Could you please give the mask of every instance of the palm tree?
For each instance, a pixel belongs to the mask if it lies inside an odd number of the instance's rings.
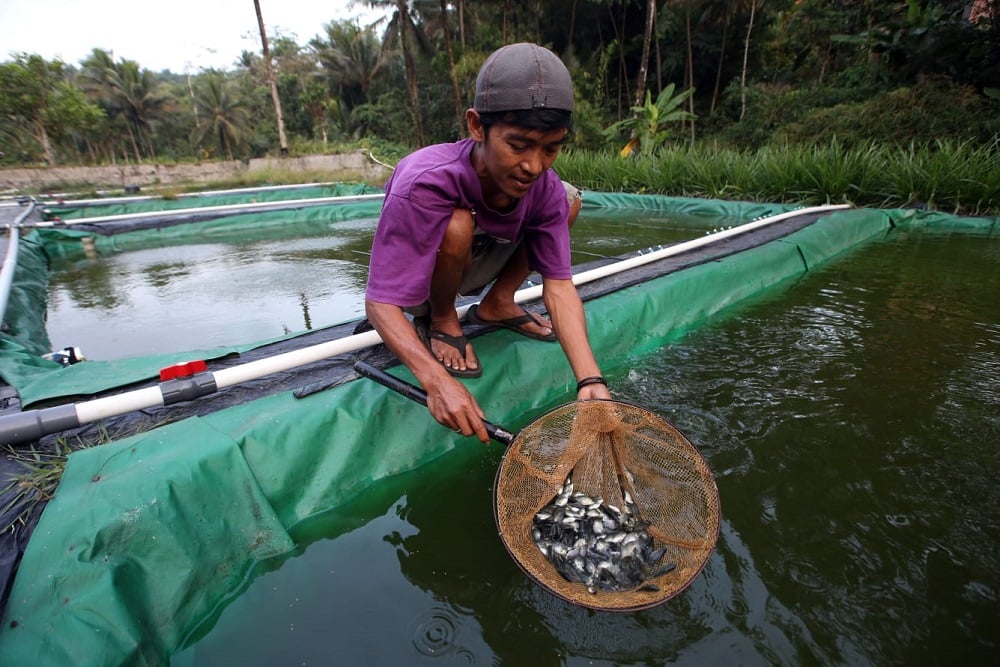
[[[741,107],[740,120],[743,120],[746,112],[746,100],[748,63],[751,37],[756,11],[759,6],[763,3],[763,0],[745,0],[746,4],[749,5],[750,13],[744,45],[741,79]]]
[[[136,160],[142,162],[143,152],[150,157],[155,157],[155,149],[152,142],[152,130],[151,123],[163,113],[167,98],[158,93],[159,83],[154,73],[140,67],[137,62],[123,59],[116,63],[109,52],[95,48],[83,62],[80,76],[81,86],[88,97],[99,103],[111,121],[120,120],[128,137]]]
[[[141,162],[142,158],[140,147],[141,142],[149,157],[155,157],[155,151],[152,141],[151,121],[157,118],[162,111],[166,102],[166,98],[157,94],[158,82],[154,74],[146,69],[141,69],[136,61],[121,60],[108,75],[108,80],[111,86],[116,104],[123,114],[137,160]]]
[[[419,101],[419,85],[414,50],[423,43],[422,37],[413,22],[407,0],[367,0],[370,7],[386,9],[392,7],[394,11],[386,31],[386,38],[383,42],[383,48],[392,48],[398,40],[399,50],[403,58],[405,75],[410,104],[411,118],[414,125],[413,136],[418,146],[426,143]]]
[[[123,129],[127,134],[127,127],[124,127],[123,112],[116,100],[111,78],[115,70],[116,65],[110,53],[102,49],[95,48],[88,57],[81,61],[82,68],[78,76],[80,86],[87,98],[103,109],[105,118],[101,132],[102,136],[101,143],[107,152],[111,162],[115,163],[120,148],[123,156],[127,155],[128,150],[119,146]]]
[[[645,90],[647,77],[650,48],[654,27],[656,20],[656,0],[647,0],[646,7],[646,17],[642,51],[638,76],[636,94],[634,106],[641,106],[645,94]]]
[[[259,0],[254,0],[255,8],[262,45],[262,51],[266,69],[267,80],[269,85],[277,122],[279,137],[280,153],[282,157],[288,155],[288,147],[281,105],[273,69],[264,22],[262,16]]]
[[[207,119],[194,129],[191,136],[192,144],[197,145],[207,138],[209,132],[211,132],[221,153],[225,154],[228,159],[233,159],[235,149],[242,147],[246,143],[244,138],[249,125],[249,115],[246,101],[233,94],[230,82],[222,72],[210,71],[203,74],[195,84],[195,103],[199,108],[199,117]]]
[[[464,127],[463,119],[464,115],[463,110],[464,105],[461,94],[455,64],[455,60],[452,46],[447,6],[447,0],[440,0],[441,18],[443,35],[448,56],[449,70],[452,86],[456,116],[458,123],[458,127]]]
[[[338,92],[338,96],[346,101],[350,107],[371,102],[370,92],[373,80],[386,63],[381,50],[381,46],[375,34],[372,26],[362,27],[355,22],[342,21],[325,24],[326,39],[313,38],[310,44],[328,78],[331,88]]]

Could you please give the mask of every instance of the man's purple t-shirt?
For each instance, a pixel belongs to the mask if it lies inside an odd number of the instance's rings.
[[[416,151],[400,161],[387,184],[383,207],[374,238],[366,294],[366,299],[406,307],[421,305],[428,299],[436,255],[453,212],[457,209],[473,210],[477,227],[496,238],[513,243],[524,241],[531,268],[546,278],[567,279],[572,277],[568,224],[568,205],[565,187],[555,172],[549,168],[534,184],[511,212],[499,213],[484,205],[480,179],[472,167],[471,152],[475,143],[471,138],[452,143],[433,145]]]

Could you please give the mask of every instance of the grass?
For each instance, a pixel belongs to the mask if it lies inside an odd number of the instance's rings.
[[[813,204],[842,203],[873,207],[897,207],[922,206],[963,215],[1000,215],[1000,136],[987,143],[945,141],[900,147],[871,143],[846,147],[835,140],[824,146],[773,145],[754,151],[734,150],[705,144],[668,147],[651,156],[635,156],[623,159],[613,152],[591,152],[568,149],[555,164],[561,177],[588,190],[642,193],[735,200]]]
[[[153,420],[149,425],[141,427],[130,427],[137,430],[115,434],[100,426],[86,437],[75,436],[73,442],[62,436],[24,446],[6,446],[4,456],[21,470],[9,473],[0,490],[0,498],[4,503],[0,510],[0,534],[15,534],[38,519],[36,515],[54,495],[62,477],[69,455],[74,452],[110,442],[133,433],[160,425],[165,422]]]
[[[0,510],[4,523],[0,532],[16,534],[21,528],[27,525],[30,518],[42,506],[52,498],[61,478],[68,455],[74,450],[65,439],[57,438],[53,450],[44,450],[33,444],[26,448],[6,447],[8,459],[20,465],[22,473],[8,475],[7,483],[0,491],[0,497],[7,499],[6,503]]]
[[[919,206],[964,215],[1000,215],[1000,135],[988,143],[948,140],[902,146],[872,142],[848,146],[835,139],[823,146],[774,144],[755,150],[739,150],[708,143],[670,145],[649,156],[635,155],[622,159],[616,151],[590,151],[568,146],[555,164],[561,178],[592,191],[656,194],[670,196],[808,204],[849,203],[858,206],[884,208]],[[145,193],[155,193],[168,198],[195,191],[317,182],[360,182],[361,174],[348,172],[308,171],[276,167],[245,172],[231,179],[144,188]],[[406,152],[395,146],[375,146],[379,160],[392,166]],[[81,185],[83,192],[94,186]]]

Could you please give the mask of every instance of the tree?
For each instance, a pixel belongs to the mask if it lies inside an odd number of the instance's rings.
[[[656,4],[655,0],[647,0],[646,5],[646,16],[645,29],[643,39],[642,54],[640,62],[639,73],[637,80],[636,95],[634,106],[640,106],[646,91],[646,84],[648,65],[650,54],[650,48],[656,20]]]
[[[452,45],[449,25],[447,5],[447,0],[440,0],[442,30],[448,58],[449,70],[452,85],[452,89],[458,126],[463,127],[464,112],[463,111],[464,106],[459,86]]]
[[[211,133],[220,152],[230,160],[234,158],[234,151],[246,145],[245,138],[249,124],[247,106],[245,100],[233,94],[232,87],[224,72],[210,71],[200,76],[195,86],[195,103],[199,108],[199,117],[206,119],[192,132],[192,144],[200,145]]]
[[[341,21],[325,24],[326,39],[314,38],[310,43],[328,79],[331,89],[351,108],[358,104],[371,102],[371,87],[375,78],[386,64],[379,41],[371,26],[363,28],[356,22]]]
[[[281,156],[286,156],[288,152],[288,146],[281,104],[273,69],[273,65],[269,49],[265,26],[262,16],[259,0],[254,0],[255,7],[262,47],[262,51],[265,64],[267,79],[273,101],[277,123]]]
[[[123,114],[137,160],[142,161],[141,143],[149,157],[155,157],[155,149],[153,145],[151,123],[160,113],[167,99],[157,93],[158,84],[153,73],[146,69],[141,69],[137,62],[123,59],[116,66],[110,74],[109,78],[118,107]]]
[[[750,48],[751,37],[757,8],[764,0],[746,0],[749,6],[750,13],[744,45],[742,73],[741,74],[741,104],[740,121],[744,118],[746,111],[746,96],[749,54]]]
[[[320,130],[322,142],[324,146],[328,143],[327,120],[328,110],[336,106],[337,100],[329,95],[329,91],[322,81],[314,79],[307,83],[299,99],[313,120],[314,131],[317,126]]]
[[[90,98],[101,106],[112,123],[120,123],[118,129],[128,136],[134,158],[141,162],[144,154],[153,158],[156,153],[152,138],[152,123],[163,111],[168,98],[159,93],[159,83],[155,74],[139,66],[138,62],[122,59],[116,63],[109,53],[100,49],[96,49],[82,62],[83,68],[80,75],[81,87]],[[110,142],[115,143],[115,139],[108,137]]]
[[[87,102],[82,93],[66,80],[64,66],[60,61],[47,61],[39,55],[17,54],[13,62],[0,64],[0,116],[7,127],[7,132],[26,134],[31,137],[45,162],[51,166],[57,163],[55,142],[75,131],[85,131],[98,122],[101,115],[100,110]]]
[[[367,0],[370,6],[378,8],[393,7],[394,11],[387,28],[383,42],[383,49],[390,49],[397,44],[404,63],[404,69],[415,141],[418,146],[426,143],[420,104],[418,76],[414,52],[423,40],[411,17],[407,0]]]

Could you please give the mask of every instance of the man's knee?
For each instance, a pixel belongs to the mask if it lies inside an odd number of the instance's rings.
[[[475,225],[471,211],[464,209],[456,209],[453,213],[447,227],[439,250],[446,253],[463,255],[468,253],[471,247]]]
[[[566,191],[569,207],[568,224],[571,228],[582,206],[582,192],[577,188],[566,181],[562,181]]]

